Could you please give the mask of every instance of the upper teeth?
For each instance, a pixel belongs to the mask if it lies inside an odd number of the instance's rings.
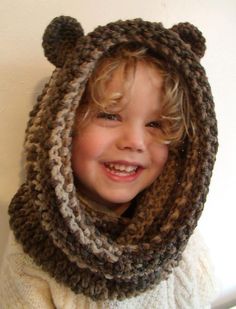
[[[105,164],[111,169],[113,169],[126,172],[131,172],[135,171],[138,167],[137,166],[133,166],[132,164],[132,166],[120,164],[110,163]]]

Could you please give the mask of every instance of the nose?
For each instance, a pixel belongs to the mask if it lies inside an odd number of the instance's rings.
[[[145,138],[144,133],[142,129],[136,127],[132,127],[128,126],[128,127],[123,128],[119,135],[119,137],[117,141],[117,147],[122,150],[126,150],[139,152],[143,152],[145,149]]]

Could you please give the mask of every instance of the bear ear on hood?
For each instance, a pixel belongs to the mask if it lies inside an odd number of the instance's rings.
[[[53,19],[46,29],[43,36],[43,40],[42,44],[46,58],[54,65],[60,69],[64,64],[68,54],[75,46],[78,39],[84,35],[84,32],[79,22],[75,19],[71,17],[67,16],[61,16]]]
[[[191,24],[187,22],[185,23],[180,23],[176,25],[173,26],[170,30],[171,30],[177,33],[181,39],[183,41],[189,45],[191,49],[195,54],[198,58],[202,58],[204,55],[206,49],[205,40],[201,32],[198,28]]]

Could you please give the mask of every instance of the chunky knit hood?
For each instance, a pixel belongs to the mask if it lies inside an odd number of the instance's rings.
[[[45,87],[31,113],[26,132],[25,146],[26,154],[26,180],[15,195],[9,207],[10,223],[16,238],[31,257],[57,280],[68,286],[76,293],[82,293],[94,299],[122,299],[142,293],[166,278],[180,260],[181,256],[202,212],[208,190],[217,148],[217,128],[211,92],[204,69],[199,62],[205,51],[205,41],[200,31],[189,23],[178,24],[170,29],[165,29],[160,23],[148,22],[139,19],[115,22],[96,29],[87,35],[83,35],[83,31],[79,23],[73,18],[62,16],[53,20],[46,30],[43,39],[43,45],[46,56],[56,67],[49,82]],[[159,178],[135,199],[136,207],[132,219],[118,218],[97,212],[87,207],[78,199],[71,166],[71,154],[72,132],[76,110],[88,80],[98,59],[111,47],[122,42],[138,42],[154,50],[180,73],[186,84],[190,95],[196,134],[194,138],[187,137],[179,147],[177,152],[171,152],[164,170]]]

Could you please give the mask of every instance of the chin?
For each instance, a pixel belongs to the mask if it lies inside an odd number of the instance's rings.
[[[102,200],[103,200],[105,204],[110,204],[117,205],[129,203],[134,199],[136,195],[132,196],[126,197],[119,197],[115,198],[114,196],[109,198],[110,197],[103,197]]]
[[[106,204],[112,204],[116,205],[130,203],[141,191],[142,190],[138,190],[134,192],[128,192],[125,190],[126,192],[122,192],[122,190],[112,190],[111,192],[107,192],[103,194],[102,195],[102,191],[99,195],[100,200],[104,202]]]
[[[132,201],[132,199],[116,199],[112,198],[114,199],[105,199],[104,202],[106,204],[112,204],[116,205],[128,203]]]

